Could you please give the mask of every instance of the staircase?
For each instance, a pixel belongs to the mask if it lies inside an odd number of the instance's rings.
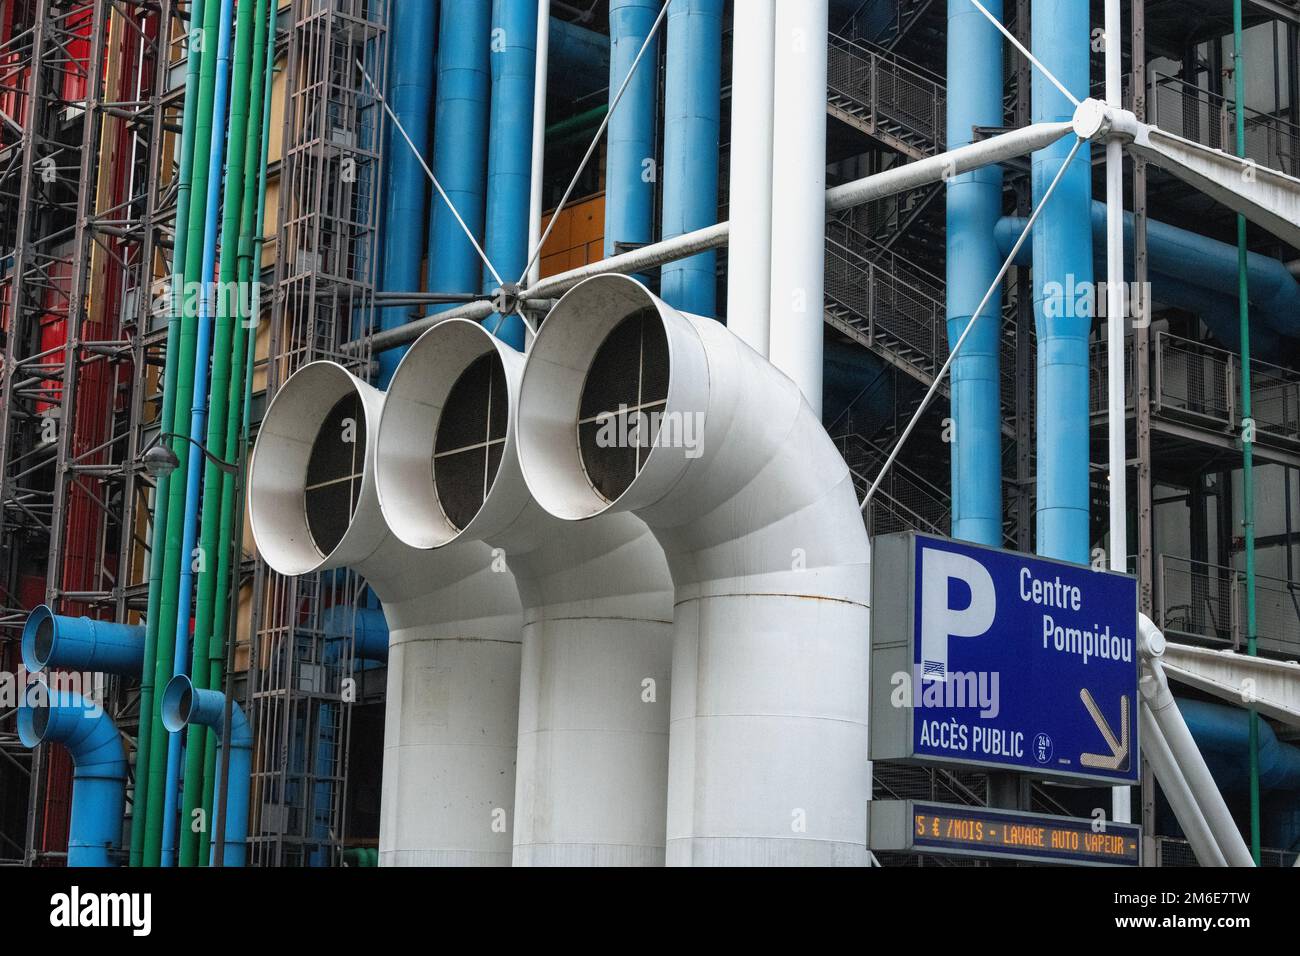
[[[943,79],[903,59],[889,50],[869,42],[831,34],[829,39],[827,112],[831,115],[884,145],[912,159],[921,159],[943,151],[945,141],[946,91]]]

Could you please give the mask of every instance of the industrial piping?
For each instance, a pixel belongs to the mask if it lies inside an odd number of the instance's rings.
[[[196,688],[186,675],[177,675],[165,689],[162,700],[162,719],[169,732],[178,733],[188,726],[199,725],[209,728],[218,738],[216,780],[222,778],[222,762],[229,758],[228,791],[224,796],[218,789],[212,820],[220,819],[221,803],[227,803],[224,813],[223,866],[241,867],[245,865],[253,737],[242,710],[236,702],[231,702],[231,729],[229,741],[220,740],[226,703],[225,695],[219,691]],[[209,863],[214,862],[215,850],[213,846]]]
[[[55,668],[133,676],[139,674],[144,658],[145,627],[136,625],[126,625],[94,620],[88,617],[57,616],[47,605],[40,605],[29,615],[22,632],[21,649],[24,668],[32,674]]]
[[[1003,533],[1001,458],[1000,331],[1002,298],[999,289],[990,299],[951,366],[951,403],[954,425],[951,452],[952,536],[990,546],[1001,546]],[[1002,261],[992,240],[1002,209],[1002,167],[993,164],[947,179],[946,313],[949,349],[955,345],[999,271]],[[969,0],[949,0],[947,39],[947,142],[950,149],[974,143],[976,127],[995,128],[1003,124],[1002,36]],[[986,9],[1000,20],[1004,9],[1001,0],[986,0]]]
[[[718,208],[718,156],[720,129],[723,1],[719,0],[674,0],[667,16],[662,235],[669,239],[716,223]],[[661,294],[664,300],[679,310],[710,317],[717,316],[716,252],[710,251],[670,263],[661,270]]]
[[[1053,201],[1043,209],[1033,235],[1033,277],[1037,338],[1037,551],[1043,556],[1082,563],[1090,559],[1089,499],[1090,458],[1089,377],[1091,317],[1066,314],[1048,315],[1046,299],[1048,283],[1066,284],[1072,275],[1076,283],[1089,284],[1093,281],[1090,163],[1077,161],[1061,178]],[[1090,61],[1090,6],[1087,0],[1032,0],[1032,49],[1048,70],[1081,101],[1088,96]],[[1071,103],[1038,69],[1032,72],[1032,119],[1037,124],[1069,120],[1076,113]],[[1036,207],[1068,156],[1073,143],[1062,139],[1032,155],[1033,198]],[[991,70],[1000,71],[1001,58],[985,65]]]
[[[47,689],[42,683],[28,688],[18,710],[17,724],[20,741],[32,749],[42,743],[62,743],[71,755],[74,768],[67,865],[71,867],[117,867],[124,816],[128,764],[120,733],[114,723],[101,706],[72,691]]]
[[[630,80],[617,109],[613,103],[654,25],[661,6],[658,0],[611,0],[609,14],[610,48],[609,96],[612,111],[607,132],[606,183],[604,250],[606,258],[615,255],[621,245],[642,245],[653,240],[653,216],[657,175],[656,129],[657,111],[657,38],[651,42]]]
[[[532,345],[516,411],[521,470],[535,500],[555,516],[576,521],[629,510],[645,521],[664,549],[675,586],[674,638],[666,861],[670,865],[864,865],[869,774],[866,759],[870,556],[850,472],[797,387],[719,323],[678,313],[627,276],[605,275],[582,282],[557,303]],[[602,414],[622,405],[661,413],[652,449],[644,455],[599,442]]]
[[[509,823],[513,812],[520,656],[519,601],[510,572],[494,568],[488,546],[469,543],[427,554],[400,543],[383,519],[375,491],[375,443],[385,396],[334,363],[316,362],[303,367],[280,388],[266,414],[250,464],[250,523],[260,554],[274,570],[291,576],[347,566],[361,574],[381,601],[390,632],[380,847],[382,865],[510,865]],[[307,486],[344,478],[345,502],[306,496]]]
[[[672,586],[663,552],[642,521],[630,514],[612,514],[576,524],[555,519],[533,502],[519,469],[514,421],[525,358],[469,320],[450,320],[429,331],[411,347],[391,384],[377,446],[379,498],[395,534],[414,548],[459,547],[458,542],[486,541],[513,572],[523,608],[523,660],[521,676],[513,860],[515,865],[662,866],[664,861],[673,601]]]

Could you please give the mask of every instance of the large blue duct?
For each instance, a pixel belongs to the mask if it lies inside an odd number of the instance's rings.
[[[70,753],[74,767],[67,865],[71,867],[117,867],[125,808],[125,794],[128,771],[126,755],[118,729],[102,707],[86,700],[75,692],[64,690],[41,690],[45,685],[34,685],[25,695],[18,712],[17,724],[21,742],[31,749],[42,743],[62,743]]]
[[[483,240],[487,179],[489,114],[491,107],[491,68],[489,47],[491,42],[492,0],[463,0],[442,6],[439,41],[433,172],[478,242]],[[427,283],[428,291],[447,293],[475,293],[481,290],[483,268],[479,256],[442,197],[434,195],[430,201]],[[450,305],[435,306],[432,312],[445,311]]]
[[[955,428],[951,450],[952,536],[991,546],[1002,545],[1000,354],[1001,291],[999,287],[985,307],[951,368],[951,405]],[[992,238],[1002,211],[1002,171],[998,165],[991,165],[947,180],[947,335],[950,349],[965,329],[1002,265]],[[947,142],[952,149],[974,141],[974,128],[1003,125],[1002,38],[997,29],[967,0],[949,0],[948,19]],[[987,2],[988,12],[1002,19],[1002,0]]]
[[[219,781],[213,811],[213,822],[221,815],[225,796],[220,791],[219,785],[223,772],[223,764],[229,752],[228,794],[229,799],[224,821],[223,866],[242,868],[245,864],[253,736],[238,702],[231,701],[231,722],[229,746],[221,739],[226,698],[222,692],[195,688],[187,676],[178,675],[169,682],[164,692],[161,707],[162,722],[169,732],[178,733],[190,724],[199,724],[211,729],[219,740],[215,780]],[[214,840],[210,864],[215,862],[216,845]]]
[[[327,642],[341,640],[351,635],[353,639],[353,656],[355,660],[372,661],[387,661],[389,648],[389,629],[382,610],[375,608],[354,608],[346,605],[337,605],[325,611],[322,620],[322,627]]]
[[[657,64],[657,41],[649,45],[618,106],[613,111],[608,125],[604,251],[606,258],[616,254],[619,244],[640,245],[652,241],[656,174]],[[660,11],[660,0],[611,0],[609,16],[610,36],[610,103],[622,86]]]
[[[55,615],[47,605],[41,605],[30,614],[23,628],[21,647],[24,668],[30,673],[37,673],[49,668],[56,668],[134,676],[138,675],[143,665],[145,630],[143,626],[125,625],[79,617]]]
[[[668,14],[667,71],[665,86],[665,112],[662,235],[666,240],[716,223],[718,216],[718,156],[720,131],[723,0],[674,0]],[[662,266],[660,296],[676,309],[703,316],[716,317],[716,253],[710,251]]]
[[[531,133],[533,121],[537,19],[536,0],[494,0],[490,42],[492,94],[488,162],[488,190],[484,252],[505,283],[519,282],[527,264],[531,176]],[[524,325],[517,315],[492,315],[483,324],[494,330],[499,338],[522,351],[524,344]],[[496,280],[484,269],[483,292],[495,290]]]
[[[1221,790],[1246,793],[1249,785],[1249,711],[1218,703],[1176,697],[1177,706]],[[1300,748],[1280,742],[1267,720],[1259,720],[1259,774],[1261,791],[1292,790],[1300,790]]]
[[[383,187],[383,250],[380,286],[383,291],[415,292],[420,288],[420,273],[430,184],[419,160],[399,130],[389,121],[385,137],[387,172]],[[393,4],[391,29],[392,47],[389,66],[387,99],[393,112],[424,158],[428,160],[434,72],[429,66],[437,40],[437,5],[431,0]],[[405,351],[405,347],[379,352],[379,388],[385,388]],[[380,328],[386,330],[403,325],[412,319],[408,306],[385,308],[380,317]],[[431,286],[431,291],[454,291]]]
[[[608,80],[609,70],[609,41],[603,34],[553,16],[550,20],[548,45],[548,91],[575,100],[604,88]]]
[[[1090,556],[1089,499],[1089,340],[1091,318],[1071,315],[1049,316],[1044,306],[1045,285],[1093,282],[1092,236],[1088,213],[1091,207],[1091,168],[1084,148],[1061,180],[1035,227],[1033,239],[1033,276],[1037,339],[1037,550],[1040,555],[1087,564]],[[1090,6],[1088,0],[1032,0],[1032,49],[1045,66],[1079,101],[1088,96],[1090,87]],[[1071,121],[1074,111],[1070,101],[1037,70],[1032,71],[1032,119],[1034,123]],[[1075,138],[1067,137],[1032,155],[1033,200],[1038,204],[1069,154]],[[994,64],[1000,69],[1000,54]]]

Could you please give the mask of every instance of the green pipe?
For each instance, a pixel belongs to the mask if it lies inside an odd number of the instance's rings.
[[[247,117],[259,116],[261,129],[250,128],[245,138],[243,181],[235,268],[239,289],[250,289],[257,278],[252,267],[253,232],[257,227],[258,208],[264,186],[259,170],[263,170],[270,102],[265,63],[269,48],[273,67],[273,44],[269,44],[268,0],[257,0]],[[196,643],[194,669],[196,676],[202,667],[208,688],[221,690],[226,641],[233,638],[229,601],[225,599],[231,584],[233,551],[242,545],[235,539],[234,518],[236,506],[234,476],[221,471],[220,520],[213,547],[218,551],[215,586],[210,599],[215,599],[207,658],[201,661]],[[252,310],[246,321],[235,322],[230,354],[233,363],[226,392],[225,430],[219,445],[208,444],[226,461],[239,463],[240,414],[246,389],[251,378],[251,362],[244,356],[250,342],[256,343],[249,326],[256,327],[257,313]],[[216,734],[207,733],[202,759],[202,803],[205,820],[212,821],[216,765]],[[210,825],[199,836],[198,860],[205,865],[210,858]],[[223,244],[222,271],[226,269],[226,250]],[[213,405],[215,410],[218,395],[214,384]],[[238,587],[237,570],[233,587]]]
[[[250,83],[253,62],[254,4],[248,0],[237,5],[226,157],[220,239],[219,292],[235,288],[242,303],[244,293],[237,285],[237,254],[245,181],[245,156],[235,148],[242,144],[247,151]],[[210,458],[204,463],[200,519],[199,553],[203,561],[198,572],[190,678],[196,690],[209,689],[209,647],[213,633],[214,601],[219,554],[229,547],[219,536],[222,471]],[[224,445],[235,326],[243,327],[227,294],[217,294],[206,434],[202,443],[213,455]],[[199,830],[190,824],[203,804],[203,776],[205,753],[212,735],[208,727],[189,726],[182,789],[182,825],[179,831],[179,866],[192,867],[199,863],[200,834],[209,831],[206,820]]]
[[[156,482],[151,538],[145,648],[140,691],[140,726],[137,739],[135,787],[133,791],[130,866],[140,866],[144,855],[146,806],[148,801],[147,771],[152,750],[151,716],[154,712],[155,673],[169,498],[170,475],[164,474]],[[191,42],[187,51],[185,95],[182,117],[181,153],[177,181],[177,199],[167,339],[168,345],[165,355],[160,430],[164,435],[174,430],[178,365],[178,357],[171,343],[178,342],[181,325],[179,304],[183,302],[184,278],[195,149],[195,112],[197,106],[201,49]],[[193,0],[190,11],[191,23],[203,16],[205,0]]]
[[[1247,654],[1253,657],[1257,655],[1257,638],[1253,464],[1254,426],[1252,408],[1251,364],[1248,284],[1248,254],[1246,217],[1237,215],[1239,317],[1240,321],[1241,367],[1243,526],[1244,532],[1247,622]],[[1253,706],[1250,710],[1249,740],[1250,835],[1252,856],[1257,867],[1261,861],[1260,783],[1259,772],[1259,716]],[[1244,111],[1245,68],[1242,45],[1242,0],[1234,0],[1234,103],[1237,156],[1246,158]]]
[[[203,235],[209,175],[207,162],[194,163],[185,248],[183,311],[179,337],[175,341],[178,364],[174,409],[189,409],[192,403],[197,325],[197,302],[190,293],[202,281]],[[164,813],[168,733],[161,723],[160,694],[151,701],[147,774],[148,790],[142,865],[156,867],[160,864]],[[169,481],[162,586],[157,620],[176,623],[186,489],[185,480]],[[217,56],[213,55],[201,59],[196,117],[194,117],[194,156],[208,156],[211,148],[213,99],[216,80]],[[155,655],[154,688],[163,687],[173,678],[174,642],[165,635],[157,643]],[[219,30],[220,4],[213,2],[205,4],[201,37],[214,44]],[[187,438],[177,437],[171,443],[178,465],[174,474],[184,476],[191,447]]]
[[[608,111],[608,102],[603,102],[599,105],[586,111],[558,121],[547,127],[546,140],[548,147],[558,145],[576,137],[584,132],[593,130],[597,127]]]

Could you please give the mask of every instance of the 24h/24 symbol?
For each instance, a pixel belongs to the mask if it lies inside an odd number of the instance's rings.
[[[1051,759],[1053,752],[1053,745],[1051,737],[1045,733],[1040,733],[1036,735],[1033,744],[1033,754],[1036,761],[1041,764],[1047,764]]]

